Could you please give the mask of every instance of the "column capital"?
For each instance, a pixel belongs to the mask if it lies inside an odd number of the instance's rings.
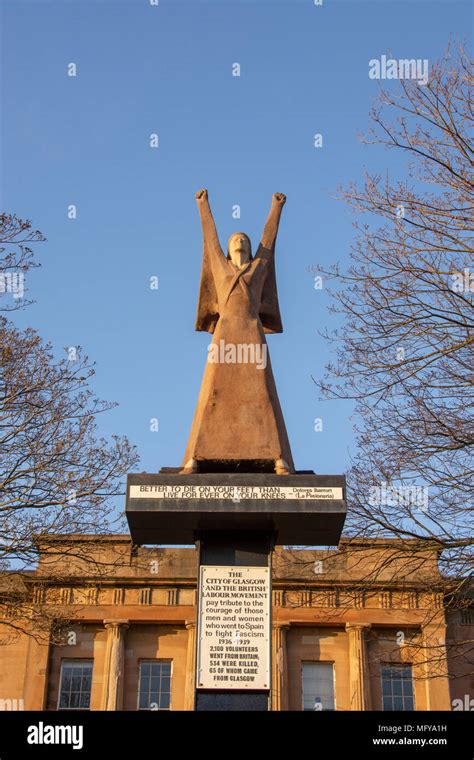
[[[185,627],[188,631],[189,630],[195,629],[197,624],[196,621],[185,621]]]
[[[129,627],[129,620],[121,619],[104,619],[103,622],[105,628],[108,629],[116,627],[120,627],[127,628]]]
[[[288,630],[291,626],[291,623],[287,621],[272,621],[272,628],[279,629],[284,629]]]
[[[359,622],[348,622],[345,624],[345,628],[346,632],[350,632],[352,630],[359,631],[366,630],[370,630],[372,626],[372,624],[371,623]]]

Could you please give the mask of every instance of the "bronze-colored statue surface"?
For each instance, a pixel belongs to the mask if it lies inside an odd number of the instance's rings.
[[[202,225],[204,245],[196,330],[209,332],[213,335],[191,431],[183,462],[183,473],[198,472],[200,462],[241,462],[245,472],[245,462],[271,463],[278,475],[294,471],[292,456],[272,371],[265,334],[282,332],[274,265],[275,245],[281,213],[287,197],[280,193],[273,194],[271,209],[256,254],[252,257],[250,238],[244,233],[238,231],[229,238],[227,257],[223,253],[209,204],[207,190],[199,190],[196,195]]]

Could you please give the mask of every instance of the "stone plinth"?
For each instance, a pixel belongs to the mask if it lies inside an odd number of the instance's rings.
[[[273,533],[277,545],[338,545],[346,514],[345,477],[340,475],[316,475],[311,472],[301,472],[289,475],[253,473],[216,473],[182,475],[169,469],[158,474],[133,474],[128,476],[127,485],[126,513],[133,542],[137,544],[193,544],[201,532],[214,531],[243,531]]]

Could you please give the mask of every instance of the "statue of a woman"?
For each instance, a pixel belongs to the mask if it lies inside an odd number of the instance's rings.
[[[282,332],[274,264],[275,244],[281,212],[287,197],[280,193],[273,194],[271,208],[257,252],[252,258],[250,238],[244,233],[236,232],[229,238],[227,258],[222,251],[209,204],[207,190],[203,189],[195,193],[202,224],[204,246],[196,329],[213,333],[200,393],[184,458],[182,473],[199,472],[199,463],[207,462],[237,465],[242,472],[260,469],[286,474],[294,471],[292,456],[271,367],[265,333]]]

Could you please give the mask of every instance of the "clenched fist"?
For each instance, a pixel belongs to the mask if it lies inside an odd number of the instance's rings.
[[[207,189],[201,189],[197,191],[195,196],[197,201],[202,201],[207,200],[208,196],[208,192]]]
[[[286,201],[286,196],[282,193],[274,193],[273,196],[273,200],[279,204],[284,205]]]

